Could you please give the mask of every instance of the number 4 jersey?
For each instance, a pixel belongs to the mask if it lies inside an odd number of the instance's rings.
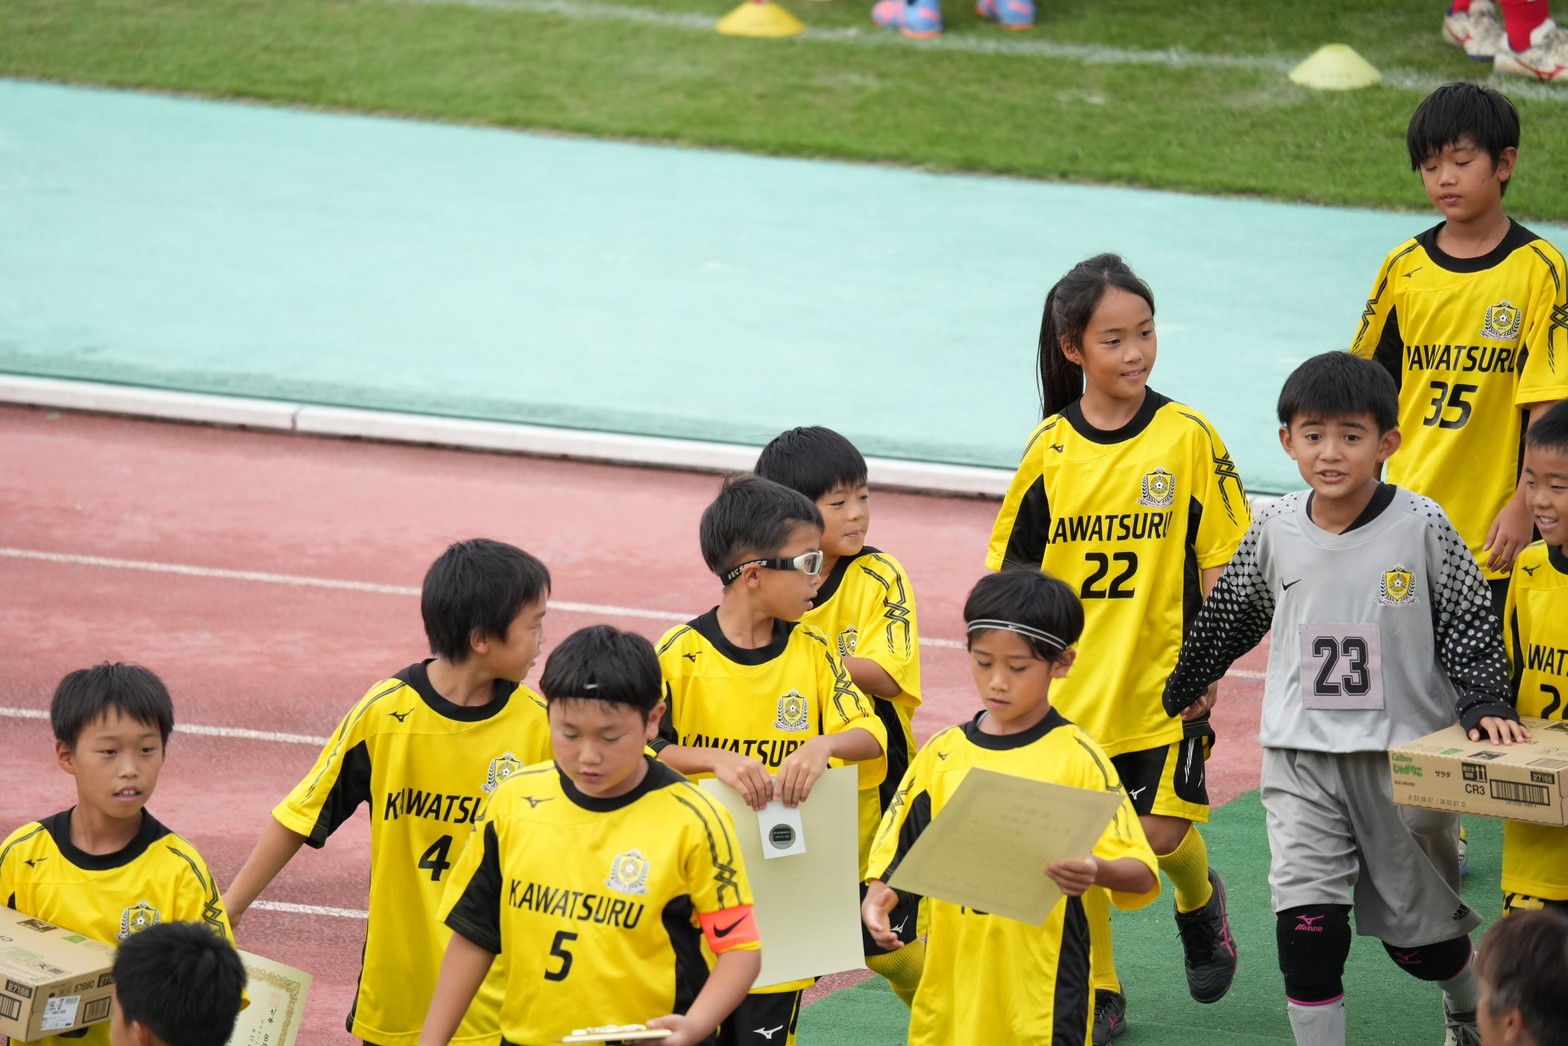
[[[1051,702],[1113,756],[1181,741],[1184,726],[1164,713],[1159,697],[1179,651],[1185,625],[1201,604],[1201,571],[1226,564],[1250,521],[1247,498],[1226,447],[1204,416],[1149,389],[1136,416],[1124,428],[1106,432],[1087,423],[1077,402],[1042,422],[1031,436],[995,523],[986,560],[988,568],[1039,568],[1069,583],[1084,601],[1085,625],[1074,672],[1052,685]]]
[[[1351,529],[1337,534],[1321,529],[1310,518],[1310,491],[1290,494],[1262,510],[1192,625],[1166,692],[1167,708],[1178,709],[1191,701],[1272,630],[1260,730],[1263,747],[1328,752],[1379,751],[1483,714],[1515,718],[1506,700],[1507,669],[1499,621],[1490,612],[1490,595],[1473,558],[1437,503],[1385,483]]]
[[[1488,558],[1482,547],[1492,522],[1514,494],[1519,474],[1523,417],[1519,407],[1568,397],[1568,270],[1559,249],[1522,226],[1513,223],[1496,249],[1479,258],[1455,259],[1436,247],[1441,224],[1400,245],[1386,259],[1377,276],[1351,346],[1352,353],[1384,365],[1400,387],[1399,423],[1403,449],[1388,462],[1386,479],[1442,503],[1479,564]],[[1486,571],[1488,579],[1507,576]]]
[[[474,834],[499,784],[529,764],[551,758],[548,721],[543,700],[523,685],[497,680],[493,700],[482,706],[460,706],[446,700],[430,685],[426,661],[374,685],[343,719],[310,772],[272,812],[277,821],[318,848],[362,803],[368,804],[371,822],[371,877],[363,967],[347,1026],[353,1037],[386,1046],[416,1046],[450,934],[437,915],[450,869]],[[452,1042],[494,1044],[498,1039],[505,964],[496,963]]]

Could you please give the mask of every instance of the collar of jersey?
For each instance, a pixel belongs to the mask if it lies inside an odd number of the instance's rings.
[[[557,763],[557,769],[563,794],[575,805],[590,812],[605,813],[624,808],[650,792],[686,780],[682,776],[651,757],[644,755],[648,768],[641,782],[631,790],[623,795],[607,798],[590,797],[581,792]]]
[[[89,854],[75,846],[70,840],[70,817],[75,807],[56,814],[42,822],[62,856],[73,865],[87,871],[107,871],[126,866],[142,855],[151,844],[169,831],[143,808],[142,823],[135,837],[121,850],[107,854]]]
[[[411,666],[394,676],[413,690],[430,709],[444,718],[464,722],[477,722],[487,720],[499,714],[506,706],[510,697],[520,685],[508,680],[498,679],[493,682],[493,698],[488,704],[473,706],[464,706],[453,703],[438,693],[429,682],[428,667],[433,658]]]
[[[1081,406],[1081,400],[1074,400],[1061,412],[1076,432],[1085,439],[1096,444],[1111,445],[1126,442],[1144,431],[1152,421],[1159,408],[1171,401],[1151,388],[1146,387],[1144,400],[1135,414],[1126,424],[1115,430],[1106,430],[1095,427],[1084,417]]]
[[[1562,547],[1547,545],[1547,560],[1558,573],[1568,575],[1568,555]]]
[[[979,723],[987,713],[983,710],[977,713],[971,721],[963,725],[965,736],[973,744],[984,749],[1002,751],[1024,747],[1039,740],[1058,727],[1068,725],[1068,721],[1052,706],[1040,723],[1021,733],[1005,735],[993,735],[980,730]]]
[[[772,639],[765,646],[753,649],[741,648],[725,637],[717,619],[717,606],[692,621],[689,626],[711,644],[723,657],[737,664],[752,666],[765,664],[782,654],[788,642],[790,634],[798,623],[775,618]]]
[[[813,603],[814,608],[822,606],[835,594],[847,573],[849,567],[856,559],[869,555],[875,554],[880,550],[864,545],[861,551],[852,556],[840,557],[835,563],[832,569],[820,584]]]
[[[1418,235],[1417,241],[1433,263],[1443,270],[1460,274],[1483,272],[1494,267],[1516,250],[1540,237],[1510,218],[1510,227],[1499,245],[1484,255],[1472,258],[1458,258],[1448,255],[1437,247],[1437,235],[1446,223],[1440,223]]]

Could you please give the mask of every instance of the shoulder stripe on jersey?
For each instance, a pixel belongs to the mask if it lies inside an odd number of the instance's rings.
[[[1037,426],[1026,444],[1022,456],[1027,457],[1036,442],[1057,426],[1063,418],[1059,415],[1054,415]]]
[[[1245,504],[1245,493],[1239,473],[1229,453],[1221,453],[1218,438],[1211,426],[1201,417],[1193,413],[1180,411],[1181,416],[1187,418],[1196,424],[1208,438],[1212,464],[1221,501],[1232,522],[1238,522],[1237,513],[1226,487],[1227,482],[1234,483],[1239,504]]]
[[[0,853],[0,867],[3,867],[7,855],[15,848],[38,834],[47,830],[44,825],[39,824],[34,830],[16,839]]]
[[[684,635],[691,630],[691,625],[682,625],[667,638],[665,642],[660,645],[657,651],[657,655],[661,656]]]
[[[741,898],[734,855],[734,840],[730,838],[728,831],[723,831],[724,855],[719,854],[719,839],[714,835],[713,822],[723,823],[721,818],[715,816],[709,819],[687,793],[702,790],[693,784],[687,789],[671,793],[674,799],[693,812],[703,827],[707,838],[711,857],[716,872],[717,894],[720,908],[734,907],[741,903]],[[701,801],[712,813],[713,803],[710,797],[703,795]],[[725,904],[726,890],[730,900]]]
[[[1381,299],[1388,286],[1389,281],[1387,274],[1392,272],[1397,261],[1420,246],[1418,242],[1412,242],[1409,246],[1389,260],[1384,270],[1384,277],[1366,303],[1362,315],[1362,320],[1355,339],[1358,344],[1367,330],[1376,311],[1376,305]]]
[[[167,847],[169,852],[187,863],[201,886],[205,895],[202,916],[202,921],[218,938],[226,940],[227,936],[224,929],[222,901],[215,880],[204,874],[198,861],[172,844]]]
[[[1548,369],[1557,374],[1555,359],[1558,333],[1563,332],[1568,337],[1568,305],[1554,305],[1549,321],[1546,340]],[[1561,298],[1563,290],[1562,278],[1553,262],[1541,248],[1539,244],[1532,243],[1531,249],[1538,255],[1550,276],[1557,293],[1556,297]]]
[[[890,646],[896,648],[901,647],[906,656],[912,648],[913,634],[909,618],[908,596],[902,574],[884,556],[876,555],[871,558],[887,567],[889,577],[884,577],[866,565],[861,563],[861,570],[884,590],[883,602],[884,614],[887,620],[887,638]]]

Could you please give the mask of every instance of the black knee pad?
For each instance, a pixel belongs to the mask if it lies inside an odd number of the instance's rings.
[[[1472,949],[1468,934],[1441,942],[1414,948],[1400,948],[1383,941],[1383,946],[1393,960],[1406,972],[1425,981],[1446,981],[1459,974],[1470,960]]]
[[[1293,1001],[1310,1004],[1330,1001],[1343,995],[1343,974],[1350,947],[1349,905],[1308,905],[1278,912],[1276,930],[1280,969],[1284,977],[1287,997]]]

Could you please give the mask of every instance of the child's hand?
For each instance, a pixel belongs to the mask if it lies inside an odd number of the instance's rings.
[[[714,773],[717,778],[740,793],[750,807],[755,810],[762,810],[773,797],[774,783],[766,769],[758,760],[735,753],[714,749],[712,757]]]
[[[1494,744],[1510,745],[1518,741],[1528,740],[1531,736],[1529,730],[1520,722],[1493,716],[1486,716],[1479,721],[1478,728],[1473,728],[1467,733],[1471,741],[1480,741],[1483,733]]]
[[[1514,559],[1530,542],[1533,535],[1533,522],[1528,506],[1521,500],[1515,499],[1503,508],[1491,525],[1482,549],[1490,552],[1486,564],[1487,568],[1499,572],[1511,572]]]
[[[1047,875],[1054,880],[1063,893],[1069,897],[1079,897],[1095,884],[1098,871],[1098,861],[1092,856],[1086,859],[1052,862],[1045,870]]]
[[[885,950],[890,951],[903,947],[903,940],[890,928],[889,914],[898,902],[898,893],[879,880],[873,880],[868,883],[867,895],[862,905],[862,919],[872,939]]]
[[[1210,685],[1202,696],[1192,704],[1183,709],[1179,715],[1183,721],[1192,721],[1208,713],[1216,702],[1218,691],[1218,682]]]
[[[807,799],[813,786],[825,771],[832,753],[832,739],[827,736],[819,736],[809,740],[783,760],[774,783],[773,797],[783,801],[787,807],[796,807]]]
[[[667,1029],[672,1031],[671,1035],[661,1040],[653,1040],[668,1046],[692,1046],[703,1041],[707,1037],[707,1033],[701,1031],[687,1016],[676,1014],[652,1019],[646,1022],[647,1027]]]

